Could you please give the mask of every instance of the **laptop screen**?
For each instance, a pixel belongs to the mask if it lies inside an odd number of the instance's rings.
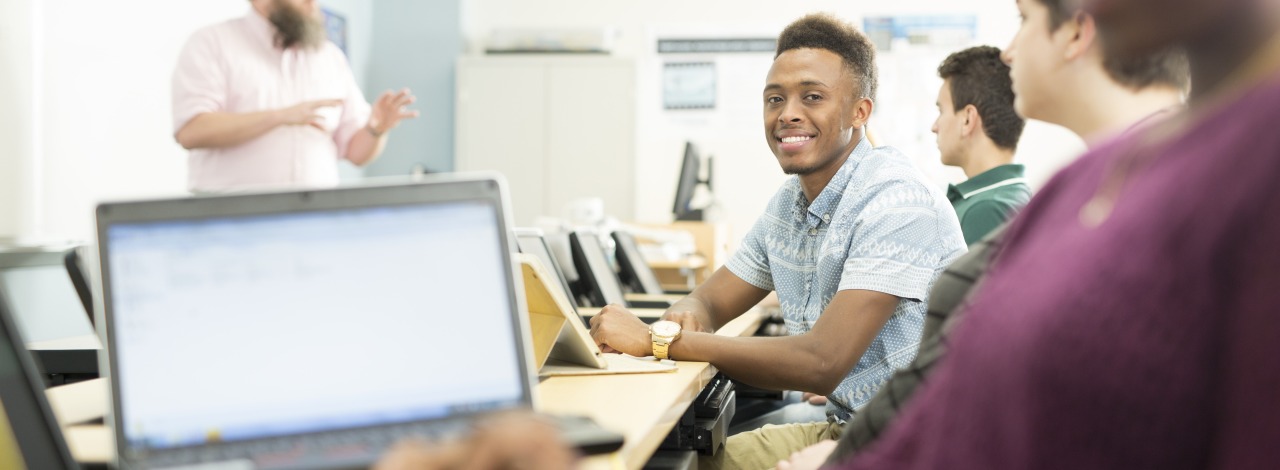
[[[39,252],[14,252],[0,253],[0,286],[9,296],[17,325],[26,341],[37,342],[89,335],[94,331],[64,266],[62,252],[43,251]]]
[[[521,405],[527,385],[514,333],[509,266],[504,265],[502,233],[496,204],[480,201],[452,202],[109,225],[105,230],[117,386],[120,412],[116,422],[129,445],[155,449],[411,421]]]
[[[601,307],[607,304],[626,305],[625,297],[620,283],[607,259],[605,249],[597,235],[593,231],[581,230],[573,233],[570,238],[574,251],[575,261],[578,265],[580,277],[588,287],[593,301]]]

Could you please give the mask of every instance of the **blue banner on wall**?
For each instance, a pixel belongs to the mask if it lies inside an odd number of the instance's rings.
[[[879,50],[889,50],[896,39],[903,39],[913,45],[961,46],[971,43],[976,36],[977,18],[973,15],[913,15],[911,16],[896,16],[866,17],[863,22],[864,31]]]

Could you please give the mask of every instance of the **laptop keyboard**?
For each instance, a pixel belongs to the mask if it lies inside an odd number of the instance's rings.
[[[441,440],[461,435],[471,428],[464,420],[411,423],[400,425],[263,439],[250,441],[226,443],[151,453],[146,459],[148,466],[157,467],[181,466],[202,463],[244,460],[251,461],[259,468],[338,467],[371,463],[386,449],[397,441],[411,437],[426,440]]]
[[[565,442],[582,453],[588,455],[612,452],[620,448],[624,442],[624,438],[621,434],[604,428],[590,418],[585,416],[556,415],[549,417]]]

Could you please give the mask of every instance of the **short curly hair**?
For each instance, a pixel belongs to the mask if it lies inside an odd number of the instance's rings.
[[[982,121],[984,133],[998,146],[1005,149],[1015,149],[1025,126],[1025,120],[1016,113],[1014,106],[1014,96],[1009,66],[1002,61],[1000,49],[989,46],[978,46],[956,52],[947,57],[938,68],[940,78],[948,80],[953,108],[958,111],[969,105],[974,105]]]
[[[1190,87],[1190,76],[1189,65],[1185,52],[1180,49],[1167,49],[1155,53],[1137,57],[1122,58],[1104,54],[1103,65],[1106,72],[1114,81],[1132,89],[1137,90],[1156,85],[1163,85],[1185,90]],[[1035,0],[1049,9],[1049,30],[1054,32],[1081,10],[1078,0]]]
[[[786,51],[804,48],[823,49],[841,56],[847,69],[856,77],[861,88],[861,96],[874,100],[878,86],[874,46],[866,36],[850,24],[830,14],[824,13],[813,13],[805,16],[793,22],[782,31],[778,41],[775,59]]]

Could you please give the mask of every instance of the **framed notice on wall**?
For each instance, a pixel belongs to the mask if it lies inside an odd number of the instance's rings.
[[[716,104],[716,70],[714,62],[669,62],[664,65],[663,76],[663,100],[664,108],[669,110],[686,109],[714,109]]]
[[[327,8],[322,8],[327,39],[334,43],[344,54],[349,56],[347,44],[347,22],[346,17],[335,11]]]

